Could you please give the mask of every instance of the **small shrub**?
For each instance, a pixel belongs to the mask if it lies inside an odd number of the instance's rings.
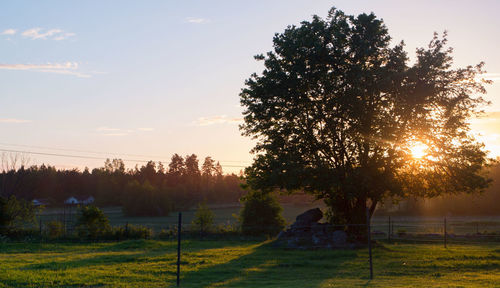
[[[192,223],[191,223],[193,230],[198,231],[202,234],[203,234],[210,231],[213,225],[214,213],[207,207],[205,203],[201,204],[199,204],[193,219]]]
[[[27,242],[31,241],[31,239],[34,239],[39,237],[39,231],[35,229],[29,228],[14,228],[16,229],[11,229],[6,232],[5,237],[10,239],[11,240]]]
[[[128,225],[128,227],[125,233],[125,237],[128,239],[148,239],[152,237],[153,236],[153,232],[151,228],[139,225]]]
[[[126,239],[124,227],[120,226],[115,226],[117,227],[111,227],[106,234],[105,239],[110,240],[124,240]]]
[[[241,211],[239,219],[242,231],[244,234],[255,235],[263,235],[274,236],[285,227],[285,220],[281,215],[282,209],[275,195],[260,191],[250,191],[240,200],[245,204]]]
[[[158,238],[164,240],[174,238],[177,234],[176,229],[162,229],[157,235]]]
[[[224,234],[229,233],[235,233],[239,231],[239,228],[237,224],[234,224],[229,223],[225,224],[218,224],[215,228],[216,233],[220,233]]]
[[[101,237],[102,239],[111,240],[117,240],[140,239],[148,239],[152,237],[153,233],[152,229],[144,226],[129,225],[125,226],[118,226],[112,227],[105,232]]]
[[[46,226],[46,234],[49,239],[56,239],[62,237],[64,234],[64,228],[62,222],[53,220],[55,221],[51,221],[45,224]]]
[[[17,199],[14,195],[6,198],[0,196],[0,234],[9,235],[13,235],[24,229],[26,225],[35,223],[35,215],[37,210],[31,202],[26,201],[22,199]]]
[[[227,239],[227,237],[240,235],[241,230],[238,224],[239,223],[229,223],[229,222],[225,224],[220,224],[216,225],[213,229],[214,233],[215,236],[219,237],[223,237],[223,239]]]
[[[92,239],[96,239],[104,237],[108,233],[111,228],[109,224],[109,221],[105,214],[98,207],[92,206],[84,206],[79,209],[80,216],[77,221],[76,229],[79,237],[83,238]]]

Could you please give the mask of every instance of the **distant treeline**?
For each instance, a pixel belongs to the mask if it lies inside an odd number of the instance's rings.
[[[127,170],[121,159],[106,160],[104,167],[81,171],[77,169],[69,170],[59,170],[54,167],[46,165],[14,168],[4,171],[0,175],[0,196],[5,197],[14,196],[30,201],[34,199],[42,199],[52,205],[63,205],[64,201],[70,197],[81,199],[91,196],[95,197],[95,204],[101,206],[108,206],[115,205],[124,207],[124,212],[129,215],[141,215],[145,216],[164,215],[175,209],[185,209],[191,207],[196,203],[204,201],[208,203],[228,203],[237,202],[244,192],[240,186],[241,180],[236,174],[224,175],[220,164],[210,157],[206,157],[200,168],[198,157],[194,154],[183,157],[174,153],[167,168],[160,162],[149,161],[146,165]]]
[[[234,174],[224,175],[220,164],[207,156],[200,167],[198,157],[194,154],[184,157],[174,154],[166,168],[161,162],[151,161],[142,166],[127,170],[121,159],[106,160],[102,168],[78,170],[59,170],[52,166],[23,166],[4,170],[0,175],[0,197],[7,198],[11,196],[27,200],[40,199],[48,205],[62,206],[65,200],[72,196],[82,200],[92,195],[97,206],[122,206],[126,215],[145,216],[156,216],[167,215],[170,211],[188,209],[201,202],[216,204],[237,203],[246,192],[240,187],[244,180]],[[394,203],[387,201],[378,206],[376,215],[424,215],[433,216],[456,215],[500,215],[500,164],[489,167],[489,175],[493,181],[490,186],[483,194],[467,195],[451,195],[428,199],[404,199]],[[314,202],[314,196],[299,194],[279,196],[280,203],[309,204],[315,203],[323,207],[321,201]]]
[[[378,215],[408,215],[431,216],[442,216],[453,215],[457,216],[482,215],[500,216],[500,164],[488,168],[489,172],[489,177],[493,180],[490,187],[482,194],[469,194],[447,195],[429,199],[413,198],[404,200],[394,204],[389,201],[379,206],[377,212]]]

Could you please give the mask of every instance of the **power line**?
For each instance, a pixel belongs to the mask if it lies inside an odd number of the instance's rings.
[[[170,160],[169,156],[147,155],[138,154],[120,153],[116,153],[99,151],[85,150],[73,149],[63,148],[59,148],[43,146],[26,145],[20,144],[4,143],[0,143],[0,145],[7,146],[13,146],[30,148],[51,150],[60,151],[76,152],[96,154],[105,155],[123,156],[140,157],[145,157],[153,159],[165,160],[165,162]],[[242,164],[246,163],[250,164],[250,161],[232,160],[219,160],[219,162],[226,163],[242,163]],[[128,160],[126,161],[143,162],[148,162],[148,160]],[[90,156],[86,159],[107,159],[105,158],[100,158]],[[88,156],[83,156],[79,155],[79,156],[73,158],[83,158]],[[222,165],[224,166],[231,167],[230,165]],[[52,154],[51,152],[46,154]],[[56,156],[55,154],[50,156]],[[37,154],[35,153],[29,153],[32,154]]]
[[[163,156],[142,155],[136,154],[129,154],[121,153],[121,154],[109,152],[94,151],[88,150],[71,149],[63,148],[56,148],[44,146],[23,145],[21,144],[4,143],[0,143],[0,145],[7,146],[13,146],[31,148],[42,149],[51,150],[55,150],[73,152],[78,152],[95,154],[112,155],[121,155],[137,157],[142,157],[163,158],[167,158]]]
[[[95,157],[93,156],[76,155],[72,154],[65,154],[53,153],[39,152],[23,150],[18,150],[4,149],[0,148],[0,151],[4,152],[17,153],[21,153],[37,155],[48,156],[64,157],[71,158],[90,159],[97,160],[106,160],[110,158]],[[128,162],[135,162],[146,163],[150,161],[151,160],[133,159],[120,159],[120,160]],[[221,166],[225,167],[238,168],[244,168],[248,166],[236,165],[225,165],[221,164]]]

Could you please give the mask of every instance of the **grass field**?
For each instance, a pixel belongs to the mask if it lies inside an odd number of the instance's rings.
[[[172,213],[168,216],[162,217],[128,217],[122,213],[122,207],[104,207],[102,209],[108,218],[112,226],[122,226],[126,224],[141,225],[151,228],[155,231],[159,231],[177,225],[178,216],[177,212]],[[210,205],[209,207],[214,213],[214,224],[232,224],[237,223],[237,217],[242,206],[234,205]],[[286,221],[291,224],[295,219],[296,216],[311,208],[322,207],[320,204],[302,205],[284,204],[282,214]],[[53,220],[57,220],[62,221],[63,209],[59,208],[48,208],[41,212],[40,217],[44,223]],[[183,223],[187,228],[193,220],[196,208],[183,211]],[[76,221],[77,208],[71,208],[71,215],[69,214],[70,210],[66,210],[66,218],[68,222],[72,222]]]
[[[500,287],[500,245],[453,245],[447,249],[435,244],[383,244],[374,249],[374,279],[369,281],[367,250],[336,250],[295,251],[273,248],[269,242],[223,241],[185,241],[183,245],[181,287]],[[0,249],[0,287],[174,287],[175,283],[176,243],[168,241],[143,240],[108,243],[84,244],[26,244],[4,243]]]
[[[494,232],[500,235],[500,216],[456,216],[454,217],[447,217],[447,225],[448,233],[464,234],[482,232]],[[177,225],[178,213],[174,212],[165,217],[128,217],[123,214],[121,207],[103,207],[103,211],[109,219],[112,226],[123,226],[127,223],[129,224],[146,226],[157,232]],[[443,217],[429,217],[415,216],[411,217],[400,216],[398,217],[392,216],[393,233],[403,230],[412,233],[434,233],[443,234]],[[237,223],[237,217],[242,206],[234,205],[209,205],[209,207],[214,213],[214,224],[233,224]],[[299,205],[289,204],[282,204],[283,210],[282,214],[288,224],[293,223],[296,216],[312,208],[320,207],[325,208],[320,202]],[[46,208],[39,216],[44,224],[52,220],[57,220],[62,221],[63,217],[63,209],[59,208]],[[371,221],[372,227],[372,231],[381,231],[387,233],[389,229],[387,216],[378,216],[375,214]],[[194,208],[183,212],[183,229],[188,229],[193,219],[196,209]],[[76,207],[66,211],[66,218],[69,227],[77,220]]]

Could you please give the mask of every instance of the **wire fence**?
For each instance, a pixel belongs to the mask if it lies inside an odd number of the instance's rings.
[[[130,239],[157,239],[177,242],[177,255],[176,268],[177,286],[180,286],[183,241],[188,239],[205,240],[228,240],[232,235],[240,240],[257,240],[256,235],[266,234],[268,238],[274,238],[279,232],[281,236],[290,233],[291,237],[284,239],[288,246],[292,242],[302,249],[317,249],[332,248],[343,249],[368,248],[367,274],[373,280],[372,242],[400,242],[444,245],[445,249],[451,245],[467,244],[482,245],[491,244],[500,245],[500,222],[490,221],[481,221],[453,218],[413,219],[382,217],[374,217],[366,223],[338,224],[319,223],[314,221],[293,223],[284,228],[262,225],[252,225],[243,227],[228,218],[226,224],[222,223],[214,224],[209,221],[204,223],[182,220],[182,213],[178,213],[178,221],[165,221],[163,225],[153,224],[134,225],[128,223],[112,226],[96,234],[89,234],[89,229],[83,229],[77,225],[77,215],[63,210],[62,213],[57,213],[50,215],[39,215],[37,222],[15,227],[14,232],[20,232],[11,239],[1,235],[13,227],[0,227],[0,241],[26,242],[89,241],[118,241]],[[334,241],[339,241],[334,234],[340,232],[344,235],[358,235],[356,239],[344,239],[341,245],[336,245]],[[279,237],[274,243],[279,243]]]
[[[471,243],[500,242],[500,218],[496,217],[487,218],[469,217],[388,217],[372,217],[370,225],[370,237],[375,240],[424,242],[431,243],[443,242],[448,245],[452,243]],[[4,234],[8,230],[25,231],[10,239],[16,241],[28,241],[35,238],[41,238],[48,241],[56,239],[71,239],[81,241],[85,240],[77,224],[78,217],[76,207],[62,207],[58,209],[54,209],[49,213],[39,214],[35,222],[27,223],[19,223],[14,227],[0,227],[0,234]],[[91,238],[95,241],[121,240],[138,238],[175,239],[179,224],[174,214],[165,222],[165,218],[145,217],[130,217],[111,221],[111,230]],[[196,238],[207,238],[221,236],[244,236],[262,234],[266,234],[271,237],[275,236],[280,232],[272,227],[261,225],[242,227],[234,216],[224,218],[218,217],[211,223],[199,224],[193,223],[193,219],[185,218],[181,223],[181,230],[185,237]],[[330,225],[326,228],[325,233],[332,233],[337,230],[349,231],[358,226],[358,230],[366,229],[366,223],[352,223],[343,225]],[[298,227],[295,223],[285,227],[285,231],[292,226],[306,230],[311,228],[310,226]],[[311,229],[321,229],[316,226]]]

